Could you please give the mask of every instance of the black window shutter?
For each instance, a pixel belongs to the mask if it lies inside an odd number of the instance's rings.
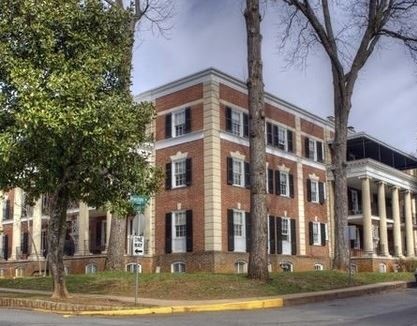
[[[166,114],[165,125],[165,137],[167,138],[171,138],[172,136],[172,114],[170,113],[168,114]]]
[[[167,163],[166,165],[165,178],[165,186],[166,190],[168,190],[172,188],[172,170],[172,165],[171,163]]]
[[[309,222],[309,244],[312,245],[314,244],[313,229],[313,222]]]
[[[272,124],[267,122],[266,124],[267,132],[267,144],[269,145],[273,145],[273,139],[272,128]]]
[[[318,141],[316,142],[317,154],[317,161],[319,162],[323,162],[323,151],[322,142]]]
[[[326,245],[326,225],[323,223],[320,224],[321,230],[321,245],[324,246]]]
[[[291,130],[287,130],[287,146],[288,152],[293,152],[293,132]]]
[[[166,213],[165,222],[165,235],[166,233],[165,240],[165,249],[166,253],[171,253],[172,251],[172,214],[170,213]]]
[[[250,188],[250,167],[249,162],[244,162],[244,166],[245,180],[245,186],[246,188]]]
[[[192,184],[192,163],[191,158],[187,158],[186,161],[186,185],[189,186]]]
[[[306,191],[307,197],[307,201],[310,202],[311,202],[311,180],[309,179],[307,179],[307,193]]]
[[[325,199],[324,194],[324,183],[320,182],[318,183],[319,193],[319,200],[320,204],[324,204]]]
[[[227,184],[232,185],[233,183],[233,159],[231,157],[227,157]]]
[[[297,253],[297,247],[296,230],[296,223],[295,219],[290,219],[291,231],[291,253],[292,255],[296,255]]]
[[[225,111],[226,119],[226,131],[231,132],[232,130],[232,121],[231,114],[232,116],[232,111],[230,107],[226,107]]]
[[[243,136],[245,137],[249,137],[249,121],[248,114],[244,113],[243,114]]]
[[[192,252],[193,250],[193,227],[192,210],[187,210],[186,213],[186,251],[188,252]]]
[[[10,200],[8,199],[7,201],[6,199],[5,210],[3,219],[9,219],[11,218],[10,213],[11,209],[10,211]]]
[[[357,191],[358,195],[358,202],[359,210],[362,211],[362,191],[360,190]],[[390,206],[392,207],[392,201]]]
[[[29,248],[28,249],[29,243],[28,233],[26,232],[24,232],[23,235],[22,243],[22,247],[21,250],[22,254],[28,254]]]
[[[294,198],[294,179],[292,174],[289,174],[289,185],[290,197],[293,198]]]
[[[276,220],[276,238],[277,254],[282,254],[282,219],[281,217],[277,217]]]
[[[309,139],[307,136],[304,141],[305,156],[306,158],[310,158],[309,147]]]
[[[275,193],[276,195],[280,195],[280,172],[281,171],[277,170],[275,172]]]
[[[251,217],[249,212],[246,212],[245,214],[245,218],[246,240],[246,252],[250,252],[251,246]]]
[[[8,235],[6,235],[2,238],[4,239],[3,252],[3,256],[5,260],[8,260],[9,257],[8,256],[9,246]]]
[[[352,192],[352,189],[348,187],[348,208],[349,212],[352,212],[353,210]]]
[[[279,147],[278,146],[278,126],[274,125],[273,126],[273,146]]]
[[[191,108],[189,107],[185,109],[185,133],[187,133],[191,132]]]
[[[270,254],[275,254],[276,252],[276,221],[274,216],[269,216],[269,240]]]
[[[228,209],[227,211],[228,227],[228,251],[234,251],[234,224],[233,211],[232,209]]]
[[[268,193],[273,194],[274,192],[274,171],[272,169],[268,169]]]

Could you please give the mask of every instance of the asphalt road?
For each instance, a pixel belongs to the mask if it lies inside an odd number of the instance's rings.
[[[59,315],[27,311],[0,309],[0,326],[63,325],[67,326],[72,325],[84,326],[103,325],[157,325],[182,326],[195,325],[199,326],[230,325],[236,326],[257,325],[267,326],[274,325],[379,325],[402,326],[409,325],[417,325],[417,288],[387,293],[325,302],[277,309],[234,312],[164,315],[158,316],[119,318],[71,317],[67,319]]]

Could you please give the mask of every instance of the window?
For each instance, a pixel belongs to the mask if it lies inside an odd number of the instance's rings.
[[[311,181],[311,202],[315,203],[319,203],[319,183],[316,181]]]
[[[233,160],[233,185],[238,186],[244,186],[243,180],[244,182],[243,172],[244,168],[243,164],[244,162],[240,160],[234,159]]]
[[[235,264],[235,272],[238,274],[247,273],[247,263],[244,261],[237,261]]]
[[[293,264],[290,262],[282,262],[281,261],[280,266],[283,272],[293,272]]]
[[[171,273],[184,273],[185,271],[185,263],[181,262],[176,262],[172,264],[171,265]]]
[[[20,278],[23,277],[24,273],[24,269],[22,267],[18,267],[16,268],[15,269],[15,276],[16,278]]]
[[[350,264],[350,270],[352,274],[359,272],[358,271],[358,269],[356,264]]]
[[[229,107],[226,107],[226,131],[231,133],[234,135],[241,137],[248,137],[248,114],[243,112],[239,110],[233,109]]]
[[[97,265],[93,263],[92,263],[85,265],[85,273],[88,274],[95,274],[97,271]]]
[[[323,264],[317,263],[315,264],[314,265],[314,270],[317,271],[323,271],[324,269],[324,268]]]
[[[244,235],[244,233],[243,212],[238,211],[234,211],[234,234],[235,237],[243,237]]]
[[[286,150],[287,144],[287,131],[286,129],[282,127],[278,127],[278,147],[281,149]]]
[[[387,267],[385,263],[380,263],[379,266],[379,272],[382,273],[386,273],[387,271]]]
[[[321,232],[320,223],[315,222],[314,221],[312,225],[313,229],[313,245],[321,245]]]
[[[9,199],[5,199],[3,202],[3,220],[8,220],[12,218],[11,214],[10,205],[10,201]]]
[[[191,132],[191,112],[190,108],[185,108],[172,113],[166,114],[165,127],[165,134],[166,138],[178,137],[187,133]]]
[[[187,160],[183,159],[181,160],[175,161],[171,164],[173,164],[173,179],[172,183],[174,188],[177,187],[181,187],[186,185],[186,161]]]
[[[173,130],[172,131],[173,137],[177,137],[182,135],[186,133],[186,119],[185,110],[183,110],[173,113],[173,122],[172,126]]]
[[[280,195],[284,196],[288,196],[290,195],[289,182],[289,174],[286,172],[284,172],[280,171]]]
[[[174,219],[175,233],[174,237],[178,239],[178,238],[182,238],[186,237],[186,216],[185,211],[180,211],[182,212],[178,212],[174,213]]]
[[[353,242],[353,248],[356,249],[360,249],[361,247],[360,235],[360,231],[359,228],[356,227],[355,232],[355,238]]]
[[[305,140],[305,156],[308,158],[318,162],[322,162],[323,160],[323,143],[320,141],[306,137]]]
[[[267,122],[266,125],[266,136],[267,136],[266,140],[267,144],[289,152],[293,152],[293,132],[285,127],[283,126]]]
[[[4,278],[5,277],[5,273],[4,269],[0,269],[0,278]]]
[[[289,241],[289,219],[285,218],[282,218],[281,225],[282,230],[281,231],[281,240],[284,241]]]
[[[138,270],[138,273],[142,273],[142,268],[141,264],[134,263],[130,263],[126,265],[126,270],[127,272],[136,273]]]

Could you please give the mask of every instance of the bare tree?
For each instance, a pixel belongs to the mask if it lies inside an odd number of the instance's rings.
[[[250,155],[250,178],[251,188],[250,192],[251,212],[251,234],[248,276],[253,279],[257,279],[266,281],[269,278],[268,269],[267,237],[266,180],[265,176],[266,156],[265,130],[264,94],[263,73],[263,69],[261,53],[261,45],[262,37],[260,29],[261,17],[259,0],[247,0],[244,14],[246,22],[247,38],[247,53],[248,73],[247,88],[248,86],[249,121],[250,135],[249,133]]]
[[[134,42],[135,38],[135,34],[138,29],[145,30],[149,30],[154,33],[158,33],[165,36],[170,28],[170,19],[173,15],[174,6],[172,0],[134,0],[130,1],[118,0],[103,0],[107,6],[118,6],[129,12],[129,24],[132,43],[129,49],[126,53],[124,67],[125,71],[123,75],[126,76],[125,85],[127,92],[131,85],[132,57]],[[107,249],[106,270],[121,270],[124,266],[124,258],[126,230],[126,217],[120,216],[114,214],[112,215],[109,239],[109,246]]]
[[[417,0],[360,0],[332,1],[329,6],[328,0],[273,0],[277,3],[281,3],[286,11],[282,21],[285,26],[283,45],[293,45],[290,53],[292,61],[304,60],[312,48],[316,45],[323,49],[330,61],[333,83],[334,100],[335,134],[332,149],[332,170],[335,182],[335,244],[334,269],[346,270],[348,263],[348,244],[344,236],[344,229],[347,225],[348,206],[347,201],[347,180],[346,171],[347,133],[348,119],[352,104],[352,96],[357,78],[359,73],[383,38],[387,38],[401,42],[414,60],[417,60]],[[287,42],[290,38],[294,42]]]

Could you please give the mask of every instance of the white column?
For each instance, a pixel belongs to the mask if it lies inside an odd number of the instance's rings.
[[[395,256],[400,257],[404,256],[403,255],[402,249],[401,228],[400,214],[399,199],[399,190],[397,187],[393,187],[392,190],[392,211],[393,219],[394,223],[393,228],[394,248]]]
[[[32,238],[33,240],[31,252],[30,259],[38,260],[39,258],[43,258],[42,254],[41,253],[41,245],[42,223],[42,198],[39,198],[36,202],[34,208],[33,207],[32,229]]]
[[[362,179],[362,200],[363,222],[364,248],[364,253],[367,255],[372,255],[374,252],[373,246],[372,229],[371,205],[370,184],[370,179],[366,177]]]
[[[379,231],[380,233],[380,239],[381,255],[385,256],[389,256],[388,244],[387,225],[386,209],[385,188],[385,183],[383,182],[379,182],[378,185],[378,210],[380,221]]]
[[[106,215],[106,245],[105,252],[107,252],[109,245],[110,236],[111,228],[111,223],[112,215],[109,210],[108,212],[107,210]]]
[[[21,247],[21,223],[22,207],[23,191],[19,188],[14,188],[13,215],[13,225],[12,244],[12,248],[10,260],[16,260],[21,250],[20,245]],[[16,250],[19,249],[19,252]]]
[[[414,238],[412,214],[411,198],[411,194],[410,191],[406,191],[405,194],[405,225],[406,243],[407,257],[415,257]]]
[[[83,202],[80,202],[79,209],[78,223],[79,229],[79,238],[77,255],[86,255],[90,254],[89,247],[89,210],[88,205]]]
[[[4,203],[3,192],[0,191],[0,261],[4,259],[3,250],[3,230],[3,217],[4,219],[3,212],[3,207]]]

